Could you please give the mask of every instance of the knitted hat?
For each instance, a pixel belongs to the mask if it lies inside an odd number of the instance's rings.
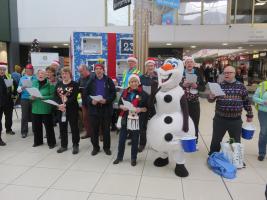
[[[148,64],[154,64],[155,65],[156,64],[154,60],[154,58],[147,58],[146,63],[145,61],[145,66]]]
[[[188,62],[186,61],[191,61],[195,62],[193,57],[187,57],[184,59],[184,63]]]
[[[26,69],[32,69],[33,71],[33,67],[32,64],[27,64],[25,68]]]
[[[139,86],[141,84],[140,79],[140,77],[136,74],[131,74],[128,79],[128,84],[132,78],[134,78],[138,80]]]
[[[7,63],[3,62],[0,62],[0,68],[8,69],[7,68]]]
[[[101,69],[105,70],[104,66],[101,64],[95,64],[94,66],[94,70],[98,67],[103,68]]]
[[[58,60],[53,60],[51,64],[52,65],[60,66],[60,64]]]
[[[132,61],[136,63],[138,62],[137,58],[135,56],[131,55],[127,58],[127,62]]]

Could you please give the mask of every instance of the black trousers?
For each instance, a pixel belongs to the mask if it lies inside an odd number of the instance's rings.
[[[30,100],[26,99],[21,99],[21,110],[22,114],[21,125],[21,134],[26,134],[27,136],[28,132],[28,122],[29,122],[33,121],[31,120],[32,116],[32,104]]]
[[[199,101],[195,102],[192,102],[188,101],[189,116],[190,116],[194,124],[195,130],[195,135],[197,138],[197,142],[198,140],[199,128],[200,112],[200,105]]]
[[[53,119],[52,114],[32,114],[32,121],[34,136],[34,144],[38,145],[43,144],[43,129],[42,125],[44,122],[45,130],[46,130],[47,142],[48,146],[53,146],[56,144],[56,140],[55,135],[53,124]]]
[[[60,117],[59,127],[60,131],[61,141],[61,147],[67,148],[68,146],[68,122],[70,125],[72,136],[72,140],[73,146],[78,146],[79,144],[80,139],[78,123],[78,108],[77,110],[71,109],[73,110],[67,110],[66,117],[66,122],[62,122]]]
[[[0,106],[0,134],[2,131],[2,117],[4,113],[5,116],[5,127],[6,131],[12,131],[12,123],[13,107],[13,103],[10,103],[10,104],[2,106]]]
[[[210,155],[214,152],[219,152],[220,150],[220,144],[226,132],[227,130],[231,139],[232,138],[237,142],[239,143],[241,139],[242,123],[242,122],[241,118],[236,119],[230,118],[229,119],[220,117],[215,115],[214,119],[213,120],[213,127],[212,140],[211,142],[209,155]]]
[[[111,118],[110,116],[106,116],[90,115],[90,120],[93,133],[91,139],[92,144],[94,149],[99,150],[100,150],[99,141],[99,130],[101,129],[103,132],[103,149],[105,150],[109,150],[110,148],[110,128]]]
[[[140,120],[141,127],[140,130],[140,136],[139,145],[141,146],[145,146],[147,142],[147,133],[146,135],[147,130],[148,116],[149,118],[148,113],[149,112],[142,113],[142,116],[139,117],[141,117]]]

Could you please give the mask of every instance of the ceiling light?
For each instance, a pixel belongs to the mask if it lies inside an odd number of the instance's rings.
[[[253,50],[253,53],[258,53],[258,51],[257,50]]]
[[[69,44],[65,43],[64,42],[63,46],[69,46]]]
[[[255,45],[251,44],[248,46],[252,46],[251,47]]]
[[[227,46],[229,44],[227,43],[222,43],[223,46]]]
[[[254,5],[257,6],[261,6],[266,4],[266,2],[258,2]]]
[[[248,50],[247,52],[244,52],[248,54],[249,54]]]
[[[238,49],[242,49],[244,47],[239,46],[241,47],[238,47]]]
[[[166,43],[166,46],[171,46],[173,44],[171,43]]]
[[[193,45],[189,47],[193,48],[197,48],[196,47],[195,45]]]
[[[58,46],[53,46],[53,48],[58,48]]]

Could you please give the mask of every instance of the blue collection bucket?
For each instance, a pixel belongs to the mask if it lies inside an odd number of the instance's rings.
[[[194,136],[187,136],[189,137],[185,137],[181,138],[181,143],[184,150],[184,152],[191,153],[196,151],[196,137]]]
[[[253,137],[255,131],[255,127],[251,124],[248,124],[242,127],[242,138],[247,140],[251,140]]]

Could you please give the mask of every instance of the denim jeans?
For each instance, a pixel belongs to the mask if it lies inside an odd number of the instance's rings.
[[[124,126],[122,126],[119,137],[119,141],[118,152],[117,159],[122,160],[123,160],[124,153],[125,149],[125,144],[127,137],[128,133],[130,133],[131,137],[132,144],[131,145],[131,160],[136,160],[137,158],[138,149],[139,137],[139,130],[134,131],[126,130],[128,129]]]
[[[258,117],[260,125],[259,142],[258,140],[259,155],[261,156],[265,156],[266,154],[267,135],[267,112],[259,111],[258,112]]]

